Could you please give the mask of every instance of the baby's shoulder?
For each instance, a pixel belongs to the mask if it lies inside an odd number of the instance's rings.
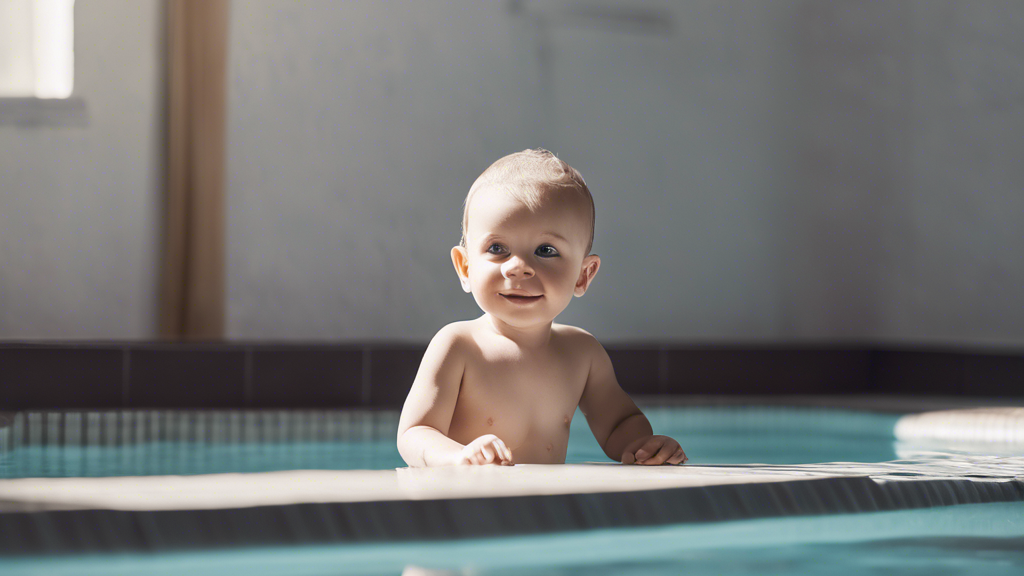
[[[475,340],[473,326],[468,322],[454,322],[439,329],[428,345],[424,355],[424,361],[429,358],[436,359],[440,362],[444,362],[461,366],[472,359],[479,356],[479,345]]]
[[[448,324],[441,328],[434,336],[430,343],[445,346],[454,346],[463,345],[468,341],[472,339],[473,333],[473,329],[471,321],[456,321]]]
[[[552,324],[552,334],[559,340],[561,344],[581,353],[590,353],[594,352],[601,347],[600,343],[592,334],[581,328],[569,325],[557,324]]]

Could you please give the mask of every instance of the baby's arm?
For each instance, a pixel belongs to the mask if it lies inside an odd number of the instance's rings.
[[[465,446],[447,436],[461,385],[465,364],[464,357],[460,352],[458,331],[450,324],[438,332],[429,345],[403,408],[399,424],[397,445],[401,455],[408,465],[413,467],[496,463],[512,465],[512,454],[502,441],[494,435],[481,436]]]
[[[580,402],[580,409],[584,414],[593,433],[608,457],[626,464],[658,465],[663,463],[678,464],[687,461],[686,455],[675,440],[669,437],[655,435],[647,418],[617,383],[610,358],[599,342],[588,335],[588,346],[591,352],[591,368]]]

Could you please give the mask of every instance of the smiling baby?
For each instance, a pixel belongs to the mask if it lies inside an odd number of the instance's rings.
[[[688,459],[677,442],[670,437],[654,435],[649,421],[618,384],[607,352],[591,334],[578,328],[553,322],[574,297],[583,297],[600,267],[600,257],[591,253],[595,223],[593,199],[580,173],[549,152],[538,148],[509,155],[489,166],[473,184],[465,200],[462,243],[451,250],[452,260],[464,291],[471,293],[484,314],[475,320],[456,322],[443,327],[430,342],[401,413],[397,446],[405,462],[413,467],[426,466],[532,463],[564,464],[571,420],[578,406],[606,456],[626,464],[680,464]]]

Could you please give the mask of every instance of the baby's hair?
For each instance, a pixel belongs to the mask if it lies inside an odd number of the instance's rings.
[[[487,168],[476,180],[471,187],[464,203],[461,246],[467,247],[466,238],[468,227],[468,209],[472,198],[476,192],[483,188],[493,187],[501,189],[517,200],[534,210],[540,202],[541,192],[554,190],[559,191],[564,190],[577,193],[588,201],[591,211],[590,239],[585,254],[589,254],[592,248],[596,218],[592,196],[581,174],[576,170],[547,150],[538,148],[525,150],[502,157]]]

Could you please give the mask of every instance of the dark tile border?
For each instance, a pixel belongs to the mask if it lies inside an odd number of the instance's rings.
[[[371,406],[392,407],[400,407],[404,402],[407,394],[414,380],[426,347],[413,345],[390,345],[370,348],[367,355],[369,371],[368,381],[369,386],[364,397],[364,403]]]
[[[871,360],[870,352],[865,350],[832,348],[816,349],[711,347],[691,349],[670,349],[664,351],[667,366],[665,390],[696,394],[844,394],[864,392],[868,389]]]
[[[649,395],[668,393],[666,373],[665,372],[667,355],[664,350],[654,347],[624,347],[607,348],[607,351],[612,362],[617,379],[621,387],[629,394]]]
[[[200,347],[184,345],[172,347],[142,347],[130,349],[127,354],[129,366],[128,408],[140,408],[156,406],[178,408],[228,408],[246,405],[247,384],[245,378],[246,351],[242,349],[227,347]]]
[[[356,349],[338,349],[327,346],[285,347],[268,347],[247,350],[245,380],[247,384],[246,406],[263,408],[303,408],[325,406],[360,406],[363,402],[363,351]]]
[[[400,408],[426,348],[423,344],[366,343],[357,344],[227,342],[0,342],[0,411],[61,409],[156,408],[330,408],[351,407]],[[876,347],[861,345],[688,345],[648,343],[606,346],[622,387],[632,395],[896,395],[1024,398],[1024,351],[964,350],[933,347]]]
[[[101,345],[86,347],[0,345],[0,410],[13,410],[30,407],[36,409],[91,408],[123,407],[125,398],[125,352],[118,347]]]

